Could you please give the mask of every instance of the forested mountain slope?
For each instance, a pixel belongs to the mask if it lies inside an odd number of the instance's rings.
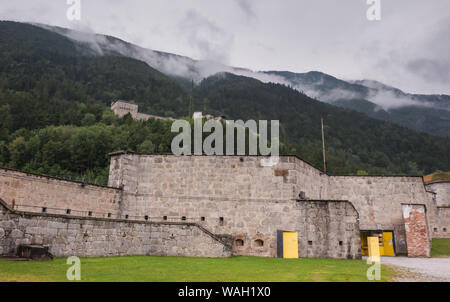
[[[183,88],[177,81],[139,60],[114,53],[99,55],[86,46],[53,31],[28,24],[0,21],[0,166],[100,183],[105,184],[107,176],[108,153],[121,149],[143,152],[169,153],[172,136],[169,122],[151,120],[143,123],[134,121],[129,117],[117,119],[109,109],[110,102],[119,98],[139,103],[141,112],[180,118],[188,116],[190,88],[188,84]],[[320,117],[324,117],[329,172],[336,174],[368,173],[373,174],[418,174],[450,169],[450,140],[421,133],[388,123],[369,118],[364,114],[319,102],[285,85],[262,82],[253,78],[220,73],[204,80],[194,88],[193,109],[204,113],[225,114],[231,119],[281,120],[282,154],[295,154],[311,162],[318,168],[322,167]]]

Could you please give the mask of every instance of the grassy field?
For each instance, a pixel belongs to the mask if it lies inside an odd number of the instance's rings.
[[[431,240],[433,241],[432,242],[431,257],[450,257],[450,239],[448,238],[443,239],[439,238],[435,238]]]
[[[436,181],[449,181],[450,179],[450,172],[442,172],[440,171],[438,172],[424,176],[424,182],[427,183],[433,182]]]
[[[305,281],[333,281],[337,282],[356,281],[367,281],[366,272],[369,266],[363,260],[313,259],[288,259],[249,257],[214,258],[155,257],[151,256],[134,256],[132,257],[88,258],[81,258],[81,273],[82,281],[92,282],[101,281],[107,282],[111,281],[126,282],[130,281],[179,282],[219,282],[236,281],[275,282],[284,281],[288,282]],[[0,258],[0,281],[66,281],[66,270],[70,267],[66,263],[66,259],[60,258],[48,262],[20,261],[6,261]],[[393,270],[382,266],[381,281],[389,281],[393,274]]]

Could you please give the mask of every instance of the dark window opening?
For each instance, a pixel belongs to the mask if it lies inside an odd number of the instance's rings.
[[[143,218],[146,220],[150,219],[149,218],[147,215]]]
[[[224,217],[220,217],[219,220],[220,225],[223,225],[224,223]]]
[[[128,219],[129,217],[129,215],[125,215],[125,219]]]
[[[443,228],[443,232],[447,232],[447,229],[445,228]]]
[[[66,214],[71,214],[71,210],[69,209],[67,209],[66,212]]]
[[[182,216],[182,220],[185,221],[186,220],[186,216]]]
[[[108,218],[111,218],[112,214],[110,213],[108,213]]]
[[[255,245],[258,247],[263,247],[264,245],[264,241],[259,239],[255,240]]]
[[[312,241],[308,241],[308,245],[312,245],[314,243]]]
[[[244,158],[242,157],[240,157],[240,162],[244,162]]]
[[[434,228],[434,232],[438,232],[438,228]]]
[[[45,207],[43,207],[42,210],[43,213],[47,212],[47,208]]]
[[[236,241],[235,239],[235,245],[237,246],[241,246],[239,247],[244,246],[244,241],[241,239],[237,239]]]
[[[201,217],[201,221],[205,221],[205,217]]]
[[[92,211],[89,211],[88,214],[88,216],[92,216]]]
[[[163,216],[163,220],[167,220],[167,216]]]
[[[339,241],[339,245],[342,246],[343,245],[343,241]]]

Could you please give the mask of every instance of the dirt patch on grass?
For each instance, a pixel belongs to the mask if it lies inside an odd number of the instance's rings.
[[[391,281],[398,282],[446,282],[446,279],[433,276],[426,274],[414,272],[407,268],[394,265],[390,264],[383,264],[388,267],[392,270],[394,271],[394,276],[393,276]]]

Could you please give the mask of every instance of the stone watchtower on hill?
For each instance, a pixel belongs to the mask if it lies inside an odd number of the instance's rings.
[[[116,100],[118,101],[113,101],[111,105],[111,109],[114,113],[117,116],[121,118],[128,114],[130,114],[133,119],[139,121],[145,121],[149,119],[174,120],[173,118],[164,117],[153,115],[146,114],[138,112],[138,105],[128,102],[121,100]]]
[[[115,113],[114,114],[121,118],[127,114],[130,113],[133,118],[138,115],[138,105],[123,101],[119,100],[112,102],[111,106],[111,110]]]

